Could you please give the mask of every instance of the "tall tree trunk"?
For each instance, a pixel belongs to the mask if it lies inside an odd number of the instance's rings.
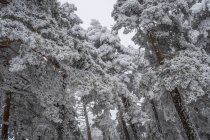
[[[38,136],[37,140],[41,140],[41,136]]]
[[[14,121],[14,139],[17,140],[18,140],[18,132],[17,123],[18,122]]]
[[[154,100],[155,99],[151,99],[150,101],[152,108],[155,118],[156,123],[158,128],[159,133],[162,135],[162,129],[158,115],[158,114]]]
[[[103,140],[107,140],[107,136],[105,132],[103,131],[102,130]]]
[[[66,115],[65,112],[66,114],[65,110],[65,106],[63,105],[58,105],[60,112],[59,110],[60,117],[62,120],[62,122],[57,124],[55,125],[57,125],[56,130],[57,128],[57,140],[65,140],[64,136],[65,138],[64,133],[64,123]]]
[[[21,126],[18,126],[18,134],[17,132],[18,135],[17,140],[25,140],[23,136],[23,132],[24,130],[23,125],[23,121],[21,120],[19,125]]]
[[[130,126],[133,132],[133,133],[135,140],[139,140],[138,134],[137,131],[135,124],[132,124],[130,121]]]
[[[64,140],[63,135],[64,131],[63,124],[61,123],[59,124],[58,124],[56,129],[57,131],[57,140]]]
[[[85,104],[83,105],[84,111],[85,120],[87,129],[87,134],[88,140],[92,140],[91,131],[88,117],[87,109]]]
[[[59,107],[59,114],[62,121],[61,123],[56,123],[53,121],[50,122],[55,126],[57,134],[57,139],[55,140],[64,140],[64,123],[63,125],[65,118],[65,109],[64,111],[65,107],[62,105],[57,105],[55,106]]]
[[[106,136],[105,132],[102,131],[103,140],[106,140]]]
[[[178,88],[176,88],[171,92],[170,92],[172,99],[174,103],[175,107],[180,119],[186,134],[188,138],[188,140],[199,140],[199,137],[196,131],[195,132],[195,128],[193,124],[190,119],[186,109],[184,103],[178,90]]]
[[[122,115],[122,112],[120,112],[120,117],[119,115],[121,123],[124,135],[125,139],[126,140],[131,140],[130,137],[128,129],[125,121]]]
[[[150,43],[152,48],[156,55],[158,61],[160,65],[163,65],[165,60],[164,61],[165,57],[163,53],[162,53],[158,45],[158,42],[154,32],[150,31],[149,33],[148,31],[148,37],[149,43]]]
[[[103,131],[102,133],[103,137],[103,140],[111,140],[110,135],[107,135],[107,133]]]
[[[129,121],[130,126],[132,130],[135,140],[139,140],[138,136],[137,131],[134,124],[133,124]],[[128,99],[125,97],[121,97],[121,99],[125,108],[128,109],[130,107],[130,103]]]
[[[9,124],[10,113],[11,101],[11,92],[6,92],[5,97],[6,95],[5,99],[5,102],[3,116],[2,131],[2,136],[1,134],[2,140],[8,140],[8,136]]]

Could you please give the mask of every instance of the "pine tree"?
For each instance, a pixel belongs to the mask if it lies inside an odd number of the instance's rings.
[[[149,60],[151,68],[154,64],[156,66],[151,70],[145,76],[151,75],[149,84],[154,86],[148,89],[147,89],[151,97],[159,100],[161,97],[166,96],[171,93],[172,101],[179,117],[188,139],[199,139],[198,135],[189,112],[187,106],[192,99],[196,100],[200,96],[204,96],[205,92],[206,86],[201,84],[204,77],[199,80],[196,80],[195,71],[203,75],[207,72],[201,71],[197,68],[203,65],[207,68],[208,62],[201,62],[200,58],[194,72],[192,69],[192,65],[187,65],[195,62],[190,54],[194,53],[197,60],[201,55],[204,59],[208,59],[206,52],[196,46],[189,40],[192,24],[190,12],[190,8],[196,1],[146,1],[129,0],[125,1],[119,0],[116,4],[112,15],[116,21],[115,30],[125,27],[125,32],[129,32],[134,29],[136,29],[136,35],[132,38],[135,42],[145,48],[145,57]],[[191,72],[185,73],[185,69],[191,69]],[[196,86],[196,91],[190,88],[194,86]],[[199,81],[197,85],[195,85],[195,81]],[[157,68],[157,64],[162,65]],[[162,78],[167,75],[166,79]],[[175,102],[179,99],[179,103]],[[165,102],[160,100],[163,104]],[[145,77],[146,80],[150,79]],[[167,74],[168,71],[171,74]],[[189,88],[187,88],[188,84]]]

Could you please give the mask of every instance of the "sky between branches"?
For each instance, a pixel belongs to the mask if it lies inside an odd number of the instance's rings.
[[[91,21],[91,19],[96,19],[104,26],[108,27],[110,30],[114,23],[113,17],[112,19],[111,14],[113,7],[116,2],[116,0],[57,0],[60,1],[62,3],[67,2],[75,4],[75,5],[77,8],[77,14],[83,21],[83,25],[82,25],[86,30],[89,26]],[[119,35],[121,39],[121,43],[125,46],[126,46],[130,45],[135,46],[133,42],[131,40],[131,36],[132,38],[133,34],[125,35],[124,36],[121,30],[119,34]]]

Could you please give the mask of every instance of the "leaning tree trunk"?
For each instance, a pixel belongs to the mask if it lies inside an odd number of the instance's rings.
[[[193,124],[190,119],[186,109],[184,103],[178,90],[178,88],[175,88],[171,93],[170,91],[171,96],[177,112],[178,114],[184,129],[187,136],[189,140],[199,140],[199,137],[196,131],[195,132],[195,128]]]
[[[84,111],[85,120],[87,129],[87,134],[88,140],[92,140],[91,131],[88,117],[87,109],[85,104],[83,105]]]
[[[3,116],[2,131],[1,136],[2,140],[8,140],[8,136],[9,124],[10,113],[11,101],[11,92],[8,92],[6,93],[5,102]]]
[[[178,90],[178,88],[176,88],[170,93],[174,104],[177,112],[182,124],[186,134],[189,140],[199,140],[199,137],[191,121],[190,120],[189,116],[187,112],[183,102],[181,98],[181,96]],[[165,61],[164,60],[165,58],[163,54],[158,46],[158,42],[156,37],[153,31],[148,33],[148,38],[151,45],[157,57],[158,63],[161,65],[163,65]]]

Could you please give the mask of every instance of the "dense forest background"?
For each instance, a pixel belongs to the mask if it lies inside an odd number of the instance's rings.
[[[117,0],[111,15],[116,22],[111,31],[96,20],[92,20],[88,29],[83,29],[81,25],[82,21],[75,13],[77,9],[75,5],[67,3],[61,4],[56,0],[0,0],[0,126],[1,140],[134,140],[210,140],[210,0]],[[118,36],[118,31],[123,29],[125,34],[135,31],[132,41],[140,48],[124,47]]]

